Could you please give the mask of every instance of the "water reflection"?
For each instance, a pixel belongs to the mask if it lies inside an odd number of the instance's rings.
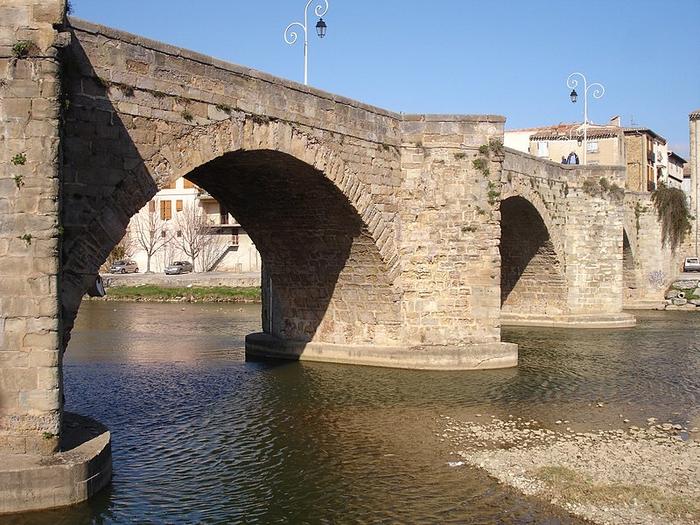
[[[561,512],[502,488],[474,469],[447,467],[450,456],[440,440],[438,415],[535,417],[549,425],[561,418],[581,427],[620,426],[620,417],[693,420],[698,418],[699,354],[691,321],[681,314],[642,314],[639,328],[621,331],[504,330],[504,339],[520,343],[522,364],[516,369],[476,372],[425,372],[306,363],[244,363],[243,337],[259,328],[259,307],[247,306],[155,304],[90,303],[83,305],[67,355],[65,368],[68,408],[100,419],[112,429],[115,476],[112,487],[91,501],[73,508],[7,518],[14,523],[580,523]]]

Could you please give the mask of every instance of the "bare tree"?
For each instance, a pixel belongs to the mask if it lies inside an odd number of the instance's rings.
[[[177,241],[183,253],[189,257],[194,267],[199,256],[210,251],[210,245],[215,242],[214,236],[210,234],[210,226],[207,216],[202,208],[196,204],[186,204],[181,211],[177,213],[176,223],[178,231]],[[206,262],[201,265],[203,271],[207,271]]]
[[[154,255],[172,240],[172,234],[166,221],[159,216],[160,211],[159,202],[155,199],[149,204],[147,209],[140,212],[132,218],[132,236],[135,242],[140,248],[144,250],[147,256],[147,262],[146,273],[151,273],[151,260]]]

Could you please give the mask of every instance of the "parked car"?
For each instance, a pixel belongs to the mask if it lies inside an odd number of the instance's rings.
[[[193,271],[193,267],[192,263],[185,261],[176,261],[165,267],[165,274],[170,275],[181,274],[188,273]]]
[[[110,273],[117,273],[121,274],[132,273],[136,273],[140,270],[137,265],[134,261],[130,260],[120,260],[115,262],[111,265],[109,269]]]
[[[700,258],[696,257],[686,257],[684,262],[683,271],[686,272],[696,271],[700,271]]]

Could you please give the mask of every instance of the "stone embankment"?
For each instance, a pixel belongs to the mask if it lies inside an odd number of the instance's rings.
[[[261,278],[260,272],[237,273],[229,272],[214,272],[190,273],[179,275],[167,275],[153,272],[148,273],[114,274],[104,273],[100,275],[107,286],[136,286],[151,285],[163,287],[185,287],[189,286],[206,287],[222,286],[233,287],[259,287]]]
[[[689,429],[669,423],[658,424],[654,418],[648,418],[646,429],[631,425],[625,430],[603,430],[596,432],[576,432],[569,428],[561,432],[544,428],[535,420],[510,419],[506,421],[493,417],[487,422],[462,421],[443,416],[444,437],[461,461],[450,462],[454,466],[466,463],[485,470],[496,479],[529,495],[541,498],[561,507],[573,514],[601,524],[665,524],[700,524],[700,444],[692,438],[698,437],[698,428]]]
[[[673,282],[665,294],[665,301],[660,309],[669,310],[696,310],[700,305],[700,278],[683,277]]]

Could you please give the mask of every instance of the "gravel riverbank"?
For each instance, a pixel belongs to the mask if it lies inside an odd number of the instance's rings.
[[[603,430],[596,432],[576,432],[566,427],[561,431],[542,428],[537,421],[516,419],[502,420],[479,415],[475,421],[465,421],[443,416],[444,438],[462,461],[485,470],[496,479],[529,495],[539,497],[576,515],[601,524],[686,524],[700,524],[700,446],[697,428],[688,429],[668,423],[659,424],[651,417],[646,428],[631,426],[624,430]],[[557,421],[564,426],[568,421]]]

